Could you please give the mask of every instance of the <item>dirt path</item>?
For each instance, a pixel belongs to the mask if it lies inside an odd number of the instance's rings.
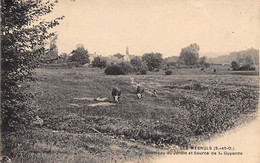
[[[257,118],[247,123],[241,125],[227,132],[223,135],[213,138],[212,140],[203,142],[198,144],[198,146],[209,147],[209,146],[214,147],[214,146],[223,147],[227,146],[234,147],[234,151],[225,150],[217,150],[223,153],[223,155],[218,155],[214,156],[210,155],[182,155],[172,155],[162,156],[157,158],[153,160],[154,163],[158,163],[162,162],[167,163],[173,162],[184,163],[209,163],[207,162],[214,163],[224,163],[228,162],[228,163],[232,162],[237,163],[260,163],[260,123],[259,110]],[[226,155],[224,156],[224,151],[231,152],[243,152],[243,155],[232,155],[234,156]],[[202,150],[197,150],[197,152],[205,152]],[[214,150],[208,150],[210,154]]]

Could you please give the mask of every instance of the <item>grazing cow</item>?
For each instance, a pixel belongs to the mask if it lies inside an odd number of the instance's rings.
[[[141,88],[139,84],[137,86],[137,93],[136,91],[137,95],[137,98],[140,99],[142,98],[142,95],[144,91],[144,88]]]
[[[119,88],[115,87],[112,89],[112,95],[114,99],[114,101],[118,103],[120,98],[121,92],[121,90]]]

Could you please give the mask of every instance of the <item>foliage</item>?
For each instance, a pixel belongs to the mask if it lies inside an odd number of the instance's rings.
[[[199,65],[200,65],[207,68],[210,67],[210,64],[206,62],[206,57],[204,56],[200,58],[199,59]]]
[[[92,62],[92,66],[94,67],[105,68],[107,64],[107,61],[104,59],[100,57],[95,57],[93,61]]]
[[[205,63],[204,66],[204,67],[209,68],[210,66],[210,64],[209,63]]]
[[[237,69],[235,70],[242,71],[255,71],[255,67],[249,64],[245,65],[244,65],[240,67]]]
[[[133,67],[130,63],[126,62],[122,62],[118,64],[123,72],[124,74],[128,74],[133,73]]]
[[[55,4],[48,1],[44,3],[40,1],[28,1],[6,0],[1,0],[1,52],[2,52],[1,59],[1,107],[2,115],[1,113],[3,140],[3,152],[12,155],[12,148],[18,144],[12,142],[15,138],[9,141],[12,141],[7,143],[8,133],[15,131],[12,135],[14,137],[20,136],[22,131],[26,131],[25,129],[32,125],[32,122],[35,117],[35,105],[32,100],[33,95],[25,92],[24,82],[31,81],[33,80],[32,76],[34,68],[38,67],[40,63],[40,59],[44,52],[49,51],[43,47],[45,47],[45,40],[50,39],[55,33],[49,33],[48,30],[59,24],[59,20],[63,19],[63,17],[57,18],[49,22],[39,21],[40,17],[49,13],[52,11]]]
[[[124,73],[119,65],[112,65],[108,66],[105,70],[105,74],[108,75],[124,75]]]
[[[235,61],[233,61],[232,60],[231,67],[233,70],[234,71],[255,71],[255,67],[250,64],[247,64],[240,66],[240,64]]]
[[[172,71],[168,70],[166,71],[165,72],[166,75],[171,75],[172,73]]]
[[[147,70],[148,68],[147,67],[147,63],[143,61],[142,60],[141,58],[136,56],[137,57],[132,58],[130,61],[130,63],[133,67],[134,72],[138,72],[142,70]]]
[[[108,75],[124,75],[128,74],[133,73],[133,66],[129,63],[125,62],[121,62],[121,63],[113,65],[108,66],[105,70],[105,74]]]
[[[238,63],[240,63],[244,65],[253,65],[253,61],[251,56],[247,56],[244,58],[242,58],[238,60]]]
[[[59,57],[60,61],[62,62],[66,62],[68,58],[68,57],[67,53],[62,53]]]
[[[259,64],[259,50],[253,48],[249,48],[249,49],[236,52],[235,50],[235,52],[231,52],[230,55],[232,56],[236,56],[236,61],[241,64],[244,65],[248,64],[252,65],[255,64]]]
[[[51,63],[53,61],[58,59],[59,58],[58,53],[57,44],[56,46],[57,39],[57,35],[55,35],[51,40],[49,47],[49,51],[45,54],[41,56],[41,59],[40,59],[42,63]]]
[[[147,74],[147,70],[144,69],[140,71],[141,76],[142,75],[146,75]]]
[[[232,61],[231,66],[231,67],[233,70],[237,70],[240,66],[239,65],[236,61]]]
[[[36,23],[40,16],[48,14],[52,11],[54,4],[49,2],[43,3],[39,1],[28,1],[2,0],[1,2],[2,26],[1,31],[2,35],[1,38],[2,48],[1,46],[2,54],[2,77],[1,85],[2,95],[1,103],[2,111],[2,122],[4,130],[9,130],[19,125],[25,125],[29,123],[28,121],[32,115],[28,102],[31,97],[30,95],[24,93],[20,83],[26,80],[30,80],[33,70],[39,63],[39,59],[45,50],[44,47],[44,40],[51,38],[55,34],[51,33],[47,30],[59,24],[58,21],[64,17],[55,19],[50,22],[43,22]]]
[[[119,59],[121,59],[125,56],[119,53],[117,53],[113,55]]]
[[[75,61],[82,65],[88,63],[89,63],[89,58],[88,51],[83,47],[85,46],[79,45],[78,45],[76,49],[77,50],[74,50],[70,53],[72,53],[72,56],[69,57],[68,60],[73,62],[74,61]]]
[[[182,49],[179,57],[179,62],[186,65],[194,65],[198,63],[199,57],[199,52],[200,48],[195,42],[194,44],[190,44],[190,45]]]
[[[148,67],[148,70],[151,71],[152,71],[157,68],[158,69],[159,69],[163,60],[162,58],[162,54],[160,53],[147,53],[142,56],[142,60],[146,62]]]

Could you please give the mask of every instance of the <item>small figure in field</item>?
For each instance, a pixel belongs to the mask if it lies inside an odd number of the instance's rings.
[[[216,69],[214,69],[214,73],[216,73]]]
[[[121,90],[119,88],[115,87],[112,89],[112,94],[114,101],[118,103],[120,98],[121,92]]]
[[[155,97],[157,97],[157,92],[155,88],[153,88],[152,96]]]
[[[139,81],[136,86],[137,86],[137,93],[136,91],[137,95],[137,98],[140,99],[142,98],[142,94],[144,93],[144,88],[141,88],[140,83],[139,85]]]
[[[132,85],[134,82],[134,78],[132,77],[130,77],[131,83]]]

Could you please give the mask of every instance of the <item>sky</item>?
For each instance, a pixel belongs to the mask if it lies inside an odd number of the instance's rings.
[[[200,54],[207,53],[211,57],[215,57],[216,52],[227,52],[243,50],[253,47],[259,50],[260,28],[260,3],[256,0],[59,0],[59,2],[55,7],[53,12],[44,18],[47,20],[64,15],[65,17],[55,29],[58,35],[57,45],[60,54],[64,52],[69,53],[76,48],[77,44],[83,44],[86,49],[91,53],[95,52],[99,55],[106,56],[118,53],[125,54],[126,48],[128,46],[130,54],[137,55],[141,55],[151,52],[158,52],[162,53],[164,57],[179,56],[181,49],[193,43],[197,43],[200,47]]]

